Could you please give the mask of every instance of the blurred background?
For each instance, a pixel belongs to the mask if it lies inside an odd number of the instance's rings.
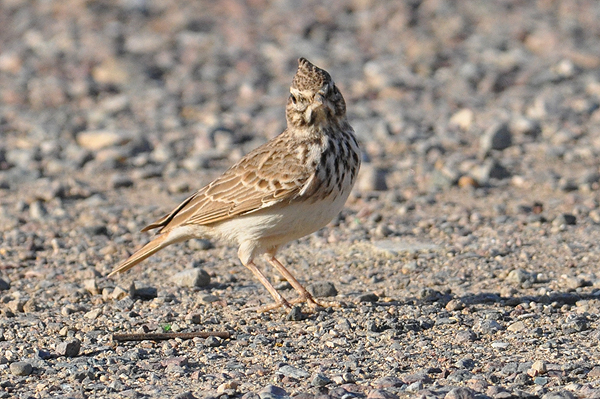
[[[431,0],[389,1],[219,1],[101,0],[30,1],[4,0],[0,6],[0,185],[5,191],[42,177],[91,176],[106,187],[128,187],[140,180],[214,168],[220,170],[285,128],[284,106],[297,58],[303,56],[329,71],[347,99],[349,116],[365,150],[365,167],[358,187],[363,190],[432,191],[455,186],[482,187],[497,179],[525,187],[538,185],[567,190],[597,187],[600,144],[600,3],[594,0],[530,1],[511,0],[476,2]],[[169,191],[187,191],[187,182]]]

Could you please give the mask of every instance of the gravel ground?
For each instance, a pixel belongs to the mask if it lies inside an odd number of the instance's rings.
[[[81,0],[47,1],[4,0],[0,10],[0,398],[305,398],[600,398],[600,276],[596,273],[600,258],[600,2],[594,0],[465,2],[436,0],[386,1],[237,1]],[[314,313],[256,312],[251,308],[272,302],[270,295],[238,262],[235,248],[198,239],[167,249],[115,280],[104,276],[150,237],[138,231],[249,151],[285,129],[284,104],[299,55],[330,71],[347,99],[350,119],[361,141],[365,159],[358,182],[343,213],[326,228],[284,248],[282,258],[314,293],[340,305]],[[116,343],[113,333],[230,331],[231,339],[203,338]],[[294,292],[267,267],[267,273],[287,297]]]

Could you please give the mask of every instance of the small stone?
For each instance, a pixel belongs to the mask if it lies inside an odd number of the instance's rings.
[[[499,331],[503,330],[503,326],[495,320],[483,320],[478,322],[476,326],[479,331],[484,334],[494,334],[498,332]]]
[[[17,52],[13,51],[5,51],[0,54],[0,71],[9,72],[13,74],[17,74],[21,70],[22,64],[22,59]]]
[[[576,217],[573,215],[564,213],[559,215],[552,221],[552,225],[554,226],[569,225],[575,225],[576,223]]]
[[[456,311],[464,309],[465,305],[460,299],[452,299],[445,305],[446,310],[451,311]]]
[[[81,342],[77,339],[72,339],[61,343],[57,346],[56,351],[58,355],[68,357],[74,357],[78,355],[81,347]]]
[[[342,374],[342,379],[343,377],[344,382],[349,383],[354,383],[356,382],[356,378],[352,373],[348,372]]]
[[[548,382],[548,378],[546,377],[541,377],[537,376],[539,377],[535,377],[533,381],[535,383],[533,384],[544,386],[542,385],[546,385]]]
[[[200,324],[201,322],[201,314],[197,313],[190,313],[185,316],[185,320],[190,322],[194,324]]]
[[[210,276],[205,270],[197,268],[190,268],[177,273],[171,277],[171,281],[177,285],[183,287],[204,287],[209,285],[211,280]]]
[[[365,293],[367,294],[360,295],[358,298],[358,302],[365,303],[373,303],[378,301],[380,299],[379,298],[376,294],[372,293]]]
[[[322,373],[316,373],[311,381],[312,386],[319,388],[331,384],[333,381],[327,377],[327,376]]]
[[[104,61],[92,69],[92,77],[97,83],[111,85],[118,85],[126,83],[129,79],[129,75],[127,71],[127,68],[124,63],[114,58],[106,58]]]
[[[509,282],[519,284],[523,284],[527,282],[531,283],[535,283],[537,279],[535,274],[526,271],[522,269],[515,269],[510,271],[506,279]]]
[[[86,279],[88,280],[84,280],[83,284],[85,289],[93,295],[95,295],[99,294],[99,290],[96,279]]]
[[[455,366],[460,369],[472,370],[475,366],[475,363],[472,358],[466,357],[459,360],[455,363]]]
[[[84,148],[93,151],[112,146],[126,143],[131,139],[128,137],[112,131],[85,131],[78,134],[76,140],[79,145]]]
[[[129,289],[129,295],[133,298],[138,298],[144,300],[150,300],[156,298],[158,294],[157,288],[149,286],[144,286],[143,283],[137,282],[132,282]]]
[[[291,321],[300,321],[305,319],[306,317],[307,316],[302,313],[300,306],[294,306],[288,313],[286,316],[286,320]]]
[[[397,377],[393,376],[385,376],[375,381],[373,384],[374,387],[380,389],[380,388],[401,387],[404,383],[402,380]]]
[[[399,397],[398,396],[390,392],[380,389],[376,389],[368,392],[367,397],[367,399],[396,399]]]
[[[1,278],[0,279],[0,291],[5,291],[10,289],[10,283],[7,281]]]
[[[469,330],[460,330],[456,335],[456,341],[460,343],[472,342],[476,340],[477,336],[473,331]]]
[[[464,175],[466,176],[461,176],[458,181],[458,186],[462,188],[470,187],[475,188],[476,188],[480,187],[479,183],[473,177]]]
[[[358,176],[358,180],[356,185],[359,190],[364,192],[375,191],[384,191],[388,189],[386,181],[386,171],[382,169],[375,167],[372,165],[367,164],[362,166]]]
[[[466,108],[460,110],[453,115],[451,117],[449,121],[449,125],[453,127],[457,127],[464,131],[468,131],[472,124],[474,119],[474,115],[473,110]]]
[[[116,286],[110,295],[112,299],[116,300],[120,300],[124,298],[128,295],[128,291],[124,290],[122,287],[118,286]]]
[[[20,362],[15,362],[10,364],[10,370],[13,375],[20,376],[27,376],[31,374],[33,370],[33,368],[31,364],[27,362],[23,361],[18,361]]]
[[[268,385],[262,389],[258,394],[261,399],[282,399],[289,398],[289,394],[286,391],[279,387],[272,385]]]
[[[133,180],[128,176],[120,174],[116,174],[111,177],[110,182],[111,186],[116,189],[121,188],[123,188],[132,187],[134,184]]]
[[[575,289],[586,286],[587,284],[586,280],[583,278],[577,277],[573,277],[569,276],[571,277],[567,277],[564,279],[565,285],[566,287],[570,289]]]
[[[37,303],[35,299],[33,298],[31,298],[23,304],[23,311],[26,313],[36,312],[38,309]]]
[[[600,377],[600,366],[594,366],[589,372],[587,375],[588,378],[591,378],[596,379]]]
[[[23,309],[24,305],[24,301],[17,299],[12,300],[7,303],[6,304],[7,308],[14,313],[21,313],[25,310]]]
[[[278,369],[278,373],[279,373],[285,376],[297,379],[304,379],[309,377],[310,375],[309,373],[302,369],[294,367],[290,365],[283,365]]]
[[[498,123],[488,128],[481,138],[480,143],[481,153],[485,155],[489,154],[490,150],[502,150],[507,148],[512,145],[512,135],[508,126],[506,123]]]
[[[307,286],[307,289],[312,296],[317,298],[324,297],[332,297],[338,295],[338,292],[335,286],[332,282],[324,281],[320,281],[318,282],[314,282]]]
[[[471,389],[464,387],[457,387],[448,392],[444,397],[444,399],[472,399],[476,398],[474,393]]]
[[[97,318],[101,313],[102,315],[102,309],[94,309],[84,314],[84,317],[88,319],[93,320]]]
[[[458,369],[460,370],[455,370],[449,374],[446,378],[450,381],[458,383],[466,381],[472,378],[473,374],[470,371],[462,369]]]
[[[218,337],[210,336],[205,339],[205,345],[209,347],[217,347],[221,346],[222,342]]]
[[[478,167],[473,169],[471,173],[478,182],[482,184],[486,184],[492,179],[498,179],[500,180],[505,179],[511,176],[511,173],[498,161],[494,159],[487,159]]]
[[[510,126],[511,131],[516,134],[520,134],[533,137],[534,138],[538,136],[541,132],[541,128],[540,124],[536,121],[523,117],[519,117],[511,121]]]
[[[31,218],[35,220],[42,220],[46,217],[48,213],[45,207],[42,202],[43,201],[34,201],[30,206],[29,211]]]
[[[188,358],[184,356],[175,356],[177,357],[173,357],[165,359],[161,361],[161,366],[164,367],[172,366],[183,367],[187,365],[188,363]]]
[[[203,303],[208,304],[220,301],[220,299],[218,296],[211,294],[207,294],[209,295],[205,295],[200,298]]]
[[[423,388],[423,384],[421,381],[417,381],[415,382],[410,384],[406,387],[406,391],[409,392],[417,392]]]
[[[491,344],[492,347],[498,349],[505,349],[509,347],[510,345],[510,344],[506,342],[496,341]]]
[[[224,393],[228,390],[232,390],[234,391],[238,388],[239,384],[238,382],[234,380],[224,382],[217,387],[217,393]]]
[[[525,330],[527,328],[524,322],[522,321],[518,321],[514,323],[513,323],[507,327],[507,330],[511,332],[517,332]]]

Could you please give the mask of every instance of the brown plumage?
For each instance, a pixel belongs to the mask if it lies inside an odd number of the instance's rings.
[[[214,238],[227,240],[239,246],[238,255],[243,264],[256,276],[276,300],[275,307],[290,304],[274,288],[254,264],[254,258],[260,254],[266,254],[268,260],[292,285],[300,295],[298,301],[306,301],[311,305],[316,305],[314,299],[274,256],[281,245],[311,233],[325,226],[342,208],[351,190],[360,166],[360,151],[352,129],[346,118],[346,107],[343,97],[327,72],[301,58],[291,86],[286,109],[287,128],[283,133],[249,153],[218,178],[185,200],[171,212],[142,230],[159,229],[159,235],[116,268],[110,275],[127,270],[168,245],[192,238]]]

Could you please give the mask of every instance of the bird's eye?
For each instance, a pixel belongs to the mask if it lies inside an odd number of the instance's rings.
[[[296,104],[297,102],[297,101],[296,97],[292,94],[290,94],[290,98],[293,104]]]

